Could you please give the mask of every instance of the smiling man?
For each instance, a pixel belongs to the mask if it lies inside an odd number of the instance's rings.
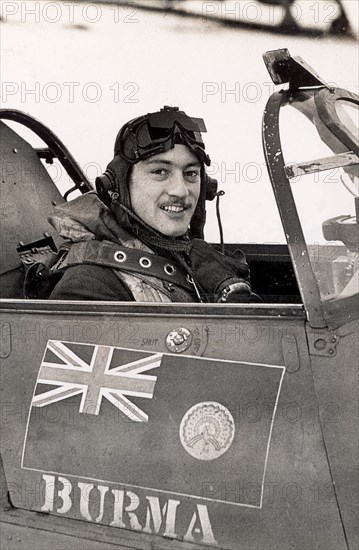
[[[200,134],[206,131],[204,120],[190,117],[175,107],[165,107],[159,111],[142,116],[130,121],[121,128],[116,139],[113,159],[102,176],[96,179],[97,193],[91,192],[55,209],[49,220],[63,237],[68,240],[60,260],[54,269],[57,277],[62,276],[52,292],[51,299],[84,300],[133,300],[145,302],[244,302],[253,300],[248,278],[249,270],[243,254],[239,253],[235,259],[220,254],[203,240],[206,199],[213,199],[216,193],[216,182],[206,175],[206,167],[211,163]]]
[[[194,154],[183,144],[175,144],[173,149],[161,154],[156,155],[134,166],[130,183],[130,193],[132,209],[144,222],[161,233],[169,237],[179,237],[186,233],[193,215],[200,195],[201,179],[201,164]]]

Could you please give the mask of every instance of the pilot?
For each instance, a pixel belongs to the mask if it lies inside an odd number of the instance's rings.
[[[103,175],[96,179],[97,193],[90,192],[56,208],[48,220],[68,242],[54,270],[62,275],[49,298],[63,300],[98,300],[154,302],[208,302],[215,303],[256,301],[249,283],[249,269],[242,251],[238,251],[235,258],[223,255],[203,240],[206,198],[213,198],[216,193],[216,182],[207,176],[206,167],[211,164],[200,133],[207,131],[203,120],[190,117],[176,107],[165,107],[159,111],[141,116],[125,124],[117,135],[113,158]]]

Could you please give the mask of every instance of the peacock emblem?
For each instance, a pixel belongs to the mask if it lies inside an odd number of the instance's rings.
[[[190,455],[200,460],[213,460],[224,454],[228,450],[232,443],[234,436],[235,429],[233,417],[227,408],[221,404],[216,402],[203,402],[195,405],[186,412],[181,422],[180,429],[180,438],[183,446]]]

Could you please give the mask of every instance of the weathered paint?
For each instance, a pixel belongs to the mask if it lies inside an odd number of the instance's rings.
[[[294,314],[280,317],[257,318],[254,314],[241,317],[239,307],[236,316],[181,316],[182,305],[176,307],[176,325],[197,333],[199,341],[192,350],[201,350],[204,357],[260,364],[284,365],[283,337],[295,338],[299,369],[286,373],[284,377],[273,429],[266,470],[261,508],[239,505],[246,499],[255,498],[259,488],[250,477],[240,483],[227,484],[221,471],[204,481],[200,497],[175,495],[168,490],[165,471],[163,471],[163,488],[161,492],[118,483],[94,476],[85,477],[22,469],[21,461],[29,410],[43,354],[49,337],[64,338],[65,334],[80,335],[78,341],[131,348],[167,354],[166,335],[175,328],[172,315],[119,315],[105,316],[100,314],[67,312],[65,323],[63,311],[54,309],[47,314],[33,310],[26,313],[4,312],[4,321],[11,324],[14,344],[10,357],[3,360],[3,427],[2,448],[6,476],[13,504],[21,509],[40,510],[45,505],[44,494],[47,479],[49,495],[51,476],[55,477],[54,505],[48,503],[49,513],[118,531],[124,525],[129,530],[141,524],[142,534],[151,536],[174,532],[176,536],[213,546],[212,535],[218,546],[237,550],[252,547],[262,548],[315,547],[324,549],[332,547],[345,549],[346,545],[336,501],[330,492],[331,478],[321,432],[303,321]],[[233,417],[243,414],[254,424],[269,412],[249,400],[243,410],[238,403],[227,404]],[[105,450],[97,447],[94,440],[92,463],[94,471]],[[81,501],[81,490],[90,491],[91,496],[96,495],[96,502]],[[150,341],[157,340],[158,344],[151,349],[141,346],[144,336]],[[173,387],[173,400],[178,392],[178,387]],[[60,482],[59,477],[67,480],[68,485]],[[142,469],[149,468],[145,462]],[[288,366],[292,369],[292,358]]]

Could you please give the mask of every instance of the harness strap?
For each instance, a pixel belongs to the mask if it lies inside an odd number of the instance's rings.
[[[132,248],[125,247],[109,241],[99,241],[93,240],[75,243],[71,246],[68,254],[65,259],[61,264],[61,268],[83,264],[92,264],[109,267],[126,272],[141,274],[157,278],[180,286],[193,293],[193,285],[188,279],[186,274],[178,269],[171,261],[156,254],[147,252]]]
[[[137,301],[171,302],[192,303],[195,301],[193,292],[189,292],[180,286],[169,283],[147,275],[143,275],[138,273],[134,274],[114,269],[113,271],[118,278],[123,282]]]

